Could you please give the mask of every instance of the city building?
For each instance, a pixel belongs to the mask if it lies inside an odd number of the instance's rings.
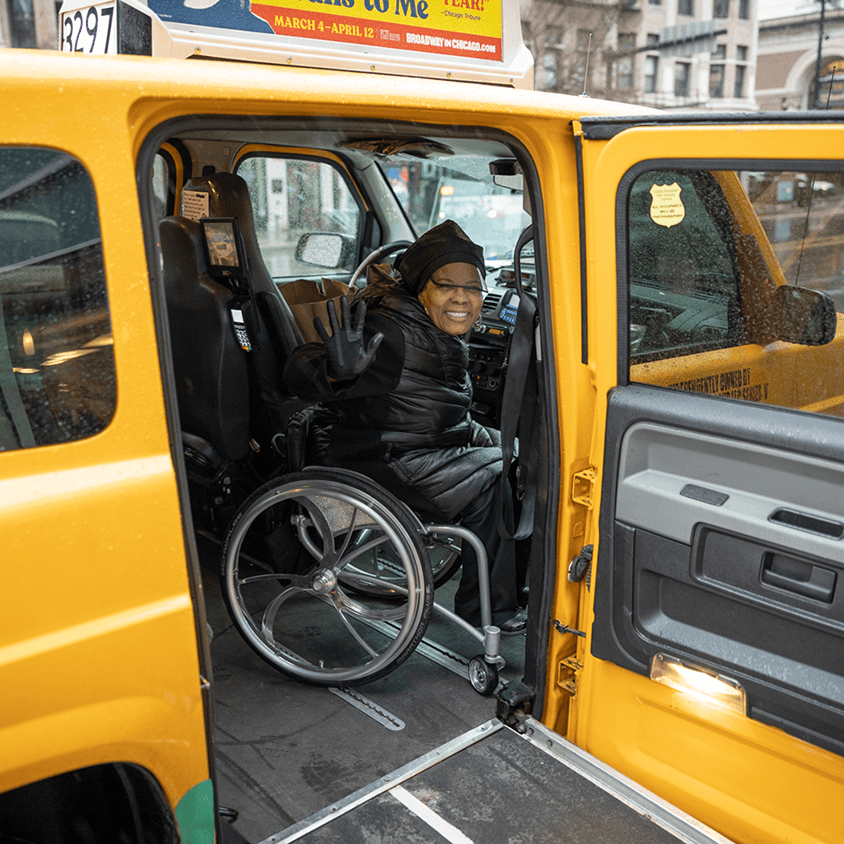
[[[586,0],[522,0],[523,35],[536,60],[535,88],[614,99],[672,110],[707,109],[721,111],[756,110],[754,92],[757,0],[615,0],[611,2],[590,2]]]
[[[759,34],[756,83],[756,98],[762,110],[825,108],[844,108],[844,9],[828,0],[823,5],[816,3],[791,15],[759,22]]]
[[[57,48],[57,23],[60,0],[0,0],[0,47],[14,47],[52,49]]]

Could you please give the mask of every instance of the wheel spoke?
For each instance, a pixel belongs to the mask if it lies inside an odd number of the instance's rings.
[[[342,598],[342,607],[349,615],[359,619],[376,621],[381,620],[403,620],[407,614],[408,600],[398,602],[385,600],[385,606],[379,606],[363,602],[341,592]],[[406,588],[399,590],[404,596],[408,596],[408,590]]]
[[[307,588],[310,582],[307,576],[282,573],[267,574],[253,575],[237,579],[238,586],[268,580],[280,580],[287,581],[290,586],[295,586],[299,588]]]
[[[347,570],[344,573],[342,581],[344,585],[350,585],[354,587],[370,586],[383,592],[390,594],[407,595],[408,591],[406,587],[392,581],[387,581],[382,578],[370,575],[357,569]]]
[[[321,556],[309,538],[308,543],[309,551],[322,562],[334,560],[336,555],[334,544],[334,536],[328,521],[317,504],[308,498],[304,498],[300,503],[307,511],[315,528],[319,534],[323,544]],[[300,526],[300,537],[305,529]]]
[[[360,645],[374,658],[378,657],[378,652],[373,649],[360,635],[355,629],[345,615],[341,593],[335,591],[332,595],[332,600],[339,616],[344,625]]]
[[[355,528],[358,516],[360,511],[358,507],[354,507],[353,514],[342,546],[338,553],[338,561],[342,560],[347,549]],[[339,562],[335,568],[335,572],[342,566]]]
[[[352,551],[347,554],[340,557],[333,569],[335,574],[339,574],[344,567],[372,549],[376,548],[384,542],[384,535],[380,534],[362,545],[355,545]]]
[[[277,595],[273,599],[264,610],[261,621],[261,632],[267,642],[275,646],[275,638],[272,631],[276,615],[282,603],[294,594],[301,593],[306,590],[299,586],[292,586],[283,590]]]

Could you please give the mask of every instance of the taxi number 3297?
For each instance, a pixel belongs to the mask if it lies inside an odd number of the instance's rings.
[[[109,3],[63,12],[61,23],[61,50],[65,52],[81,52],[89,54],[117,54],[116,9],[114,4]]]

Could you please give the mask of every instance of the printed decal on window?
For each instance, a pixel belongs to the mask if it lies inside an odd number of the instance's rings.
[[[685,208],[680,197],[682,188],[675,182],[669,185],[663,185],[653,184],[650,189],[652,200],[650,208],[650,215],[652,220],[659,225],[669,228],[680,223],[685,217]]]

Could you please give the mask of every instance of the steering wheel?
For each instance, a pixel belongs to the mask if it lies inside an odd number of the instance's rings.
[[[389,255],[411,246],[412,242],[405,240],[400,240],[387,243],[378,248],[369,254],[358,266],[354,271],[349,282],[349,287],[354,287],[357,281],[371,263]]]

